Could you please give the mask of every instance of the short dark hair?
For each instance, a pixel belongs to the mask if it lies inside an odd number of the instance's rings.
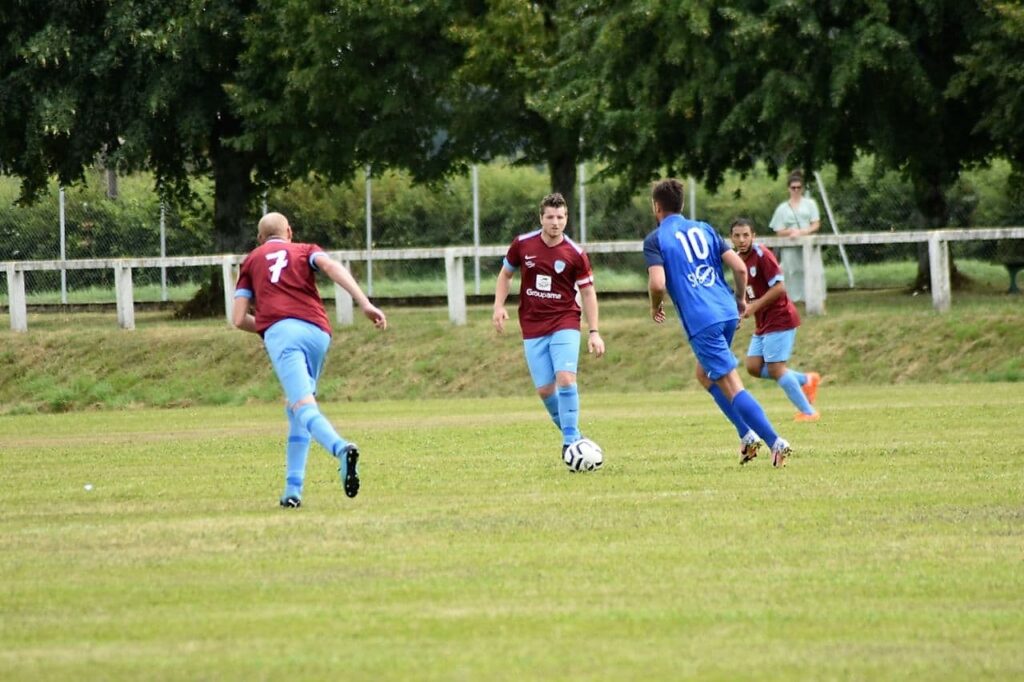
[[[670,213],[680,213],[683,208],[683,203],[684,189],[682,184],[678,179],[670,178],[657,182],[652,189],[652,200],[657,203],[661,210]]]
[[[751,219],[744,217],[737,217],[733,219],[730,225],[729,231],[730,235],[733,229],[739,226],[746,226],[750,228],[752,234],[756,232],[755,228]]]
[[[543,198],[540,204],[540,214],[543,214],[546,208],[567,208],[567,204],[562,194],[557,192],[555,192],[547,195]]]

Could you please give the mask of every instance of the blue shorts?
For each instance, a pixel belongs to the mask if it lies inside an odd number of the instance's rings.
[[[738,366],[738,360],[731,350],[731,345],[739,320],[731,320],[710,325],[690,337],[689,342],[694,353],[709,378],[715,381],[726,375]]]
[[[555,383],[556,370],[577,373],[581,335],[579,330],[565,329],[553,333],[547,336],[524,340],[524,351],[531,376],[536,388]]]
[[[322,370],[331,339],[330,335],[315,325],[301,320],[289,318],[278,321],[264,332],[264,344],[273,367],[284,391],[289,406],[310,395],[315,395],[317,382]]]
[[[765,363],[787,362],[791,356],[795,341],[797,328],[787,330],[767,333],[763,335],[753,335],[747,352],[747,356],[763,357]]]

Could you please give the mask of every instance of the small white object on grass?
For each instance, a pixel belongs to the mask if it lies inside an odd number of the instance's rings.
[[[93,485],[90,483],[88,483],[84,485],[84,490],[86,491],[90,491],[93,489]]]

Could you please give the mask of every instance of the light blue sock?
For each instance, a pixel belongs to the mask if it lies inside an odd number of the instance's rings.
[[[784,391],[789,399],[799,411],[805,414],[813,414],[814,410],[801,388],[801,385],[796,372],[788,370],[776,381]]]
[[[579,414],[579,398],[577,385],[574,383],[568,386],[559,386],[557,390],[558,412],[560,425],[563,435],[563,444],[569,444],[581,438],[578,426]]]
[[[807,378],[806,374],[790,368],[787,368],[787,371],[793,373],[796,377],[799,385],[802,386],[807,383]]]
[[[759,374],[760,378],[764,378],[766,379],[771,377],[768,370],[767,363],[763,363]]]
[[[761,406],[750,393],[743,389],[733,397],[732,406],[741,417],[757,434],[766,443],[770,445],[775,443],[778,437]]]
[[[303,406],[295,413],[298,423],[306,428],[314,440],[321,444],[330,454],[336,457],[349,442],[341,438],[329,421],[323,416],[315,402]]]
[[[542,399],[543,403],[556,427],[561,428],[559,413],[559,399],[557,393],[553,393],[549,396]]]
[[[289,408],[285,408],[289,423],[289,430],[286,448],[286,486],[284,496],[296,496],[301,497],[308,453],[310,445],[310,433],[298,420]]]
[[[749,428],[740,415],[738,414],[717,384],[712,384],[708,391],[722,412],[736,428],[738,434],[741,439],[747,434]]]

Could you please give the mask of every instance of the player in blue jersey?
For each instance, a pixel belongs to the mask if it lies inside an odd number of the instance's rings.
[[[790,444],[775,432],[763,409],[753,396],[747,392],[737,371],[738,361],[731,351],[731,343],[741,315],[745,308],[746,264],[708,223],[686,220],[681,214],[683,206],[683,186],[677,179],[666,179],[655,184],[652,191],[652,208],[659,225],[644,241],[644,253],[649,275],[649,291],[652,319],[659,324],[665,321],[664,302],[667,294],[671,297],[698,363],[698,378],[702,373],[711,384],[709,391],[743,438],[747,425],[766,443],[771,444],[773,467],[783,467],[791,452]],[[738,294],[734,295],[724,278],[723,262],[732,270]],[[758,451],[755,447],[741,452],[741,465],[754,458]]]

